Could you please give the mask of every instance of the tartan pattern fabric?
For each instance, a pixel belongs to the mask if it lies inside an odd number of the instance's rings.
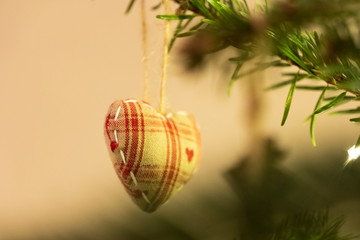
[[[198,164],[200,156],[200,134],[193,117],[183,112],[169,113],[165,116],[159,113],[145,101],[131,100],[116,100],[109,108],[105,122],[105,137],[107,146],[116,172],[127,192],[135,203],[143,210],[147,212],[153,212],[161,205],[165,203],[171,196],[181,189],[184,184],[189,180]]]

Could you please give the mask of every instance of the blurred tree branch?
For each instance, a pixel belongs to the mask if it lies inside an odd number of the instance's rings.
[[[278,88],[291,84],[288,98],[286,102],[282,125],[286,122],[292,99],[294,89],[321,91],[318,103],[325,101],[325,105],[317,105],[312,112],[310,117],[311,121],[310,128],[312,140],[315,146],[314,128],[315,116],[337,106],[347,102],[360,100],[360,17],[358,13],[360,9],[360,2],[355,0],[312,0],[290,0],[276,1],[269,3],[265,0],[263,5],[258,4],[255,11],[251,11],[246,0],[174,0],[178,7],[175,15],[158,15],[157,18],[178,21],[177,26],[170,49],[177,38],[188,37],[188,42],[182,46],[182,53],[188,58],[188,67],[193,68],[200,65],[205,57],[228,48],[234,49],[235,56],[229,59],[230,63],[234,65],[234,70],[229,83],[229,93],[235,81],[250,73],[272,67],[279,67],[283,69],[293,66],[298,67],[298,73],[284,73],[285,80],[269,88],[271,89]],[[243,66],[254,59],[258,62],[250,71],[242,72]],[[315,85],[298,85],[304,79],[312,79]],[[325,94],[330,90],[336,94],[330,101],[326,101]],[[359,118],[351,118],[351,122],[358,122]],[[356,107],[356,113],[360,113]],[[320,81],[323,85],[319,86]]]

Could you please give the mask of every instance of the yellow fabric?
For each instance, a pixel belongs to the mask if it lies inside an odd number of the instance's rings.
[[[105,138],[116,173],[134,202],[143,210],[149,212],[156,210],[159,206],[163,204],[189,180],[198,164],[200,156],[200,134],[193,117],[183,112],[169,113],[164,116],[159,113],[147,103],[143,101],[133,100],[124,100],[114,102],[110,107],[106,116],[105,127]]]

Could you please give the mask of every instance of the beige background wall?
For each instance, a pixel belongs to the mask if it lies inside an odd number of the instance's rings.
[[[0,208],[0,237],[72,228],[89,224],[100,214],[111,216],[115,207],[120,207],[125,217],[128,209],[135,210],[112,169],[105,147],[102,130],[104,118],[108,105],[117,98],[142,98],[142,76],[139,10],[136,5],[131,14],[124,16],[124,10],[128,1],[110,0],[103,1],[97,0],[0,0]],[[167,95],[168,108],[185,110],[195,115],[202,130],[203,146],[203,157],[199,171],[178,196],[155,214],[165,213],[187,201],[201,190],[227,186],[222,179],[222,172],[235,163],[239,155],[246,153],[246,130],[244,124],[244,91],[235,89],[231,97],[227,97],[225,88],[219,81],[227,81],[215,64],[200,74],[185,73],[179,66],[179,58],[173,55],[170,65]],[[336,147],[344,150],[355,142],[355,126],[347,122],[346,118],[321,116],[317,126],[318,148],[312,148],[308,133],[308,124],[303,122],[313,107],[317,94],[296,92],[293,106],[286,127],[279,127],[287,89],[266,94],[266,108],[263,122],[266,133],[274,135],[283,147],[289,147],[291,156],[306,150],[315,155],[320,151]],[[155,12],[149,15],[150,29],[152,88],[152,102],[156,107],[160,69],[162,22],[154,18]],[[269,72],[264,76],[268,82],[279,80],[279,73]],[[148,1],[153,5],[159,1]]]

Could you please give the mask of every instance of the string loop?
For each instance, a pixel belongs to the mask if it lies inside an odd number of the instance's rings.
[[[147,32],[147,24],[146,9],[145,0],[141,0],[141,12],[142,32],[142,40],[143,56],[143,60],[144,88],[144,99],[145,101],[149,101],[149,71],[148,52]]]
[[[144,79],[144,100],[147,101],[149,100],[149,68],[148,55],[147,32],[146,11],[145,0],[141,0],[141,8],[142,30],[142,37],[143,57]],[[165,94],[167,74],[167,69],[169,54],[168,48],[170,37],[170,21],[165,19],[164,30],[164,37],[163,52],[162,73],[160,87],[160,113],[164,115],[165,109]],[[170,14],[170,7],[169,0],[163,0],[165,14],[168,15]]]
[[[166,87],[167,69],[169,53],[168,50],[168,45],[170,37],[170,22],[169,20],[165,20],[164,31],[164,38],[163,55],[162,74],[160,92],[160,113],[164,115],[165,107],[165,91]],[[165,14],[168,15],[170,14],[170,9],[169,0],[163,0]]]

